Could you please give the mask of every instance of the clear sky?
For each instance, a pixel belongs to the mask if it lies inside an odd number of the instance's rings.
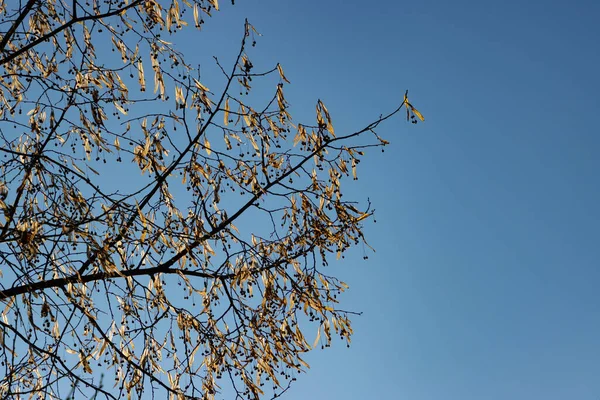
[[[294,115],[312,118],[317,97],[328,106],[338,132],[359,127],[400,103],[404,90],[409,88],[413,104],[426,116],[426,122],[415,126],[396,118],[379,132],[392,143],[384,154],[374,151],[364,158],[358,181],[345,187],[352,196],[375,203],[378,223],[367,225],[368,238],[377,251],[362,262],[362,248],[331,269],[352,287],[343,300],[346,308],[365,312],[354,320],[355,336],[350,350],[340,341],[331,349],[310,353],[311,370],[299,379],[284,399],[357,399],[374,398],[420,400],[458,399],[463,400],[598,399],[600,395],[600,182],[599,75],[600,3],[596,1],[480,1],[470,0],[376,1],[339,0],[317,1],[238,0],[234,8],[222,1],[222,12],[207,24],[205,35],[222,54],[236,51],[242,19],[246,15],[264,36],[259,41],[260,62],[280,61],[292,83],[285,91]]]

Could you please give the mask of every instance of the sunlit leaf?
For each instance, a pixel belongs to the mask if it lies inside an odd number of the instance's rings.
[[[424,121],[425,120],[421,113],[415,108],[411,106],[411,109],[414,114],[422,121]]]
[[[229,99],[228,97],[225,101],[224,116],[224,124],[227,125],[229,124]]]
[[[285,76],[282,68],[280,64],[277,64],[277,68],[280,76],[282,80],[283,80],[288,83],[290,83],[290,82]]]
[[[217,10],[219,10],[219,7],[218,0],[208,0],[211,5]]]

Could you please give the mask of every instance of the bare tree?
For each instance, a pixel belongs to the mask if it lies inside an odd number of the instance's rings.
[[[328,347],[334,334],[349,342],[352,333],[348,313],[337,308],[336,297],[347,285],[324,272],[329,255],[340,257],[350,245],[365,243],[361,227],[373,210],[342,197],[341,179],[353,175],[366,148],[387,145],[374,129],[404,108],[412,123],[423,117],[405,98],[397,108],[352,133],[335,132],[326,106],[318,100],[315,124],[293,124],[283,90],[288,81],[280,65],[266,71],[256,71],[248,55],[259,33],[246,21],[234,62],[226,66],[215,58],[223,87],[212,92],[167,37],[193,23],[199,30],[205,18],[218,9],[217,0],[0,0],[0,208],[4,216],[0,224],[0,398],[63,398],[70,397],[211,399],[223,389],[241,399],[280,395],[307,365],[300,356],[319,343]],[[308,343],[300,327],[317,325],[319,334],[314,345]],[[260,97],[251,95],[251,88],[263,81]]]

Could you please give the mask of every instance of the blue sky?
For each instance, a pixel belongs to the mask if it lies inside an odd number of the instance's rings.
[[[365,156],[357,183],[347,183],[348,194],[365,201],[368,195],[377,210],[377,223],[366,226],[368,238],[377,251],[362,262],[362,248],[331,269],[352,287],[343,299],[346,308],[365,312],[354,320],[355,335],[350,350],[341,341],[332,349],[310,353],[311,370],[301,377],[284,399],[349,399],[382,398],[416,400],[462,399],[599,399],[600,393],[600,301],[597,288],[600,281],[600,199],[598,122],[600,53],[598,49],[600,3],[589,1],[439,1],[399,1],[237,1],[235,7],[222,3],[222,12],[208,23],[201,37],[216,40],[202,48],[234,56],[244,16],[263,34],[253,62],[281,62],[292,84],[285,91],[296,119],[312,119],[317,97],[327,104],[338,132],[357,128],[400,103],[405,89],[409,89],[411,101],[426,116],[426,122],[415,126],[397,118],[378,132],[392,143],[384,154],[374,151]]]

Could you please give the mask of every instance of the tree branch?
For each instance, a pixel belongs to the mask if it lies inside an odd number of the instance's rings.
[[[117,10],[97,15],[91,15],[83,17],[78,17],[74,18],[50,32],[29,43],[16,51],[8,55],[0,60],[0,65],[3,65],[11,61],[32,48],[52,37],[75,24],[78,23],[90,20],[99,20],[120,14],[128,9],[136,6],[142,3],[143,0],[136,0],[131,3]],[[29,3],[35,3],[36,0],[30,0]],[[24,17],[26,15],[22,15],[18,18]]]
[[[24,7],[22,11],[8,31],[4,36],[0,42],[0,53],[4,52],[6,46],[10,39],[17,29],[18,27],[23,21],[28,13],[30,12],[37,0],[29,0]]]

